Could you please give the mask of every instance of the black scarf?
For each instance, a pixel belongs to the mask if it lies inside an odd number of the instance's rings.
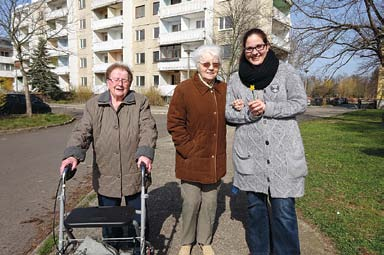
[[[239,70],[239,76],[242,83],[248,87],[250,87],[250,85],[254,85],[256,90],[260,90],[263,89],[269,85],[273,79],[277,71],[279,65],[279,61],[274,52],[270,48],[262,64],[258,65],[254,65],[247,61],[243,53],[240,59]]]

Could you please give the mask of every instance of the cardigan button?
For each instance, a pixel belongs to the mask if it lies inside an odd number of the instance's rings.
[[[269,141],[268,140],[264,143],[267,145],[269,145]]]
[[[268,158],[267,163],[268,164],[270,164],[270,160]]]
[[[211,158],[215,158],[214,154],[213,156],[212,154]]]

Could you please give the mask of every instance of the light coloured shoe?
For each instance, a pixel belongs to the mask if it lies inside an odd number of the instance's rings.
[[[191,245],[183,245],[183,247],[182,245],[178,254],[179,255],[190,255],[191,249]]]
[[[202,245],[199,247],[201,247],[203,254],[204,255],[215,255],[214,251],[211,245]]]

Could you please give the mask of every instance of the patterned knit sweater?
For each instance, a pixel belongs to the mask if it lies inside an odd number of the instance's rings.
[[[261,192],[266,194],[270,193],[273,198],[300,197],[304,195],[304,181],[307,174],[307,167],[301,135],[296,119],[296,115],[303,113],[306,109],[307,98],[301,78],[291,65],[280,61],[278,70],[272,82],[264,90],[252,91],[241,83],[238,73],[234,73],[231,77],[227,89],[226,118],[228,122],[236,125],[233,147],[233,161],[235,170],[234,185],[245,191]],[[264,114],[260,117],[254,117],[250,114],[247,103],[256,98],[263,99],[266,105]],[[244,99],[245,107],[240,111],[235,110],[230,104],[236,99]]]

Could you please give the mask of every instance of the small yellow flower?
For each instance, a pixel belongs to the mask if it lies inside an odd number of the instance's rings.
[[[255,86],[254,85],[250,85],[250,89],[252,92],[255,88]]]

